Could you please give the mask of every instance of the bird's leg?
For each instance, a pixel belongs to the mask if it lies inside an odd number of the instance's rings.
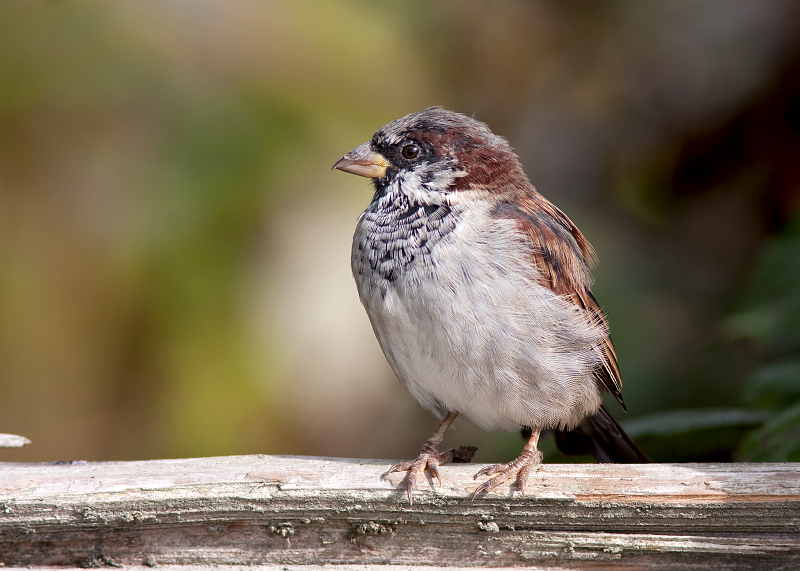
[[[458,412],[449,412],[436,430],[423,446],[419,455],[415,460],[398,463],[392,466],[384,475],[394,472],[407,471],[406,486],[409,503],[413,503],[412,498],[412,492],[418,477],[427,469],[441,486],[441,481],[438,470],[438,466],[451,461],[462,462],[469,462],[476,449],[472,447],[461,447],[457,450],[452,449],[440,454],[438,448],[446,431],[458,415]]]
[[[543,455],[537,448],[541,428],[533,428],[530,438],[520,454],[516,459],[506,464],[496,464],[485,467],[476,474],[474,478],[486,475],[495,476],[479,486],[472,495],[472,500],[480,493],[486,491],[491,491],[510,478],[518,476],[520,492],[525,495],[525,485],[530,474],[537,465],[541,463]]]

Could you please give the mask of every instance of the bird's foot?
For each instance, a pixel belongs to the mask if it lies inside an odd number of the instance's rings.
[[[423,447],[418,457],[414,460],[397,463],[390,467],[383,477],[394,472],[407,472],[406,481],[406,490],[409,503],[413,505],[412,493],[418,479],[426,469],[437,482],[441,487],[441,480],[438,470],[439,466],[448,462],[461,463],[470,462],[477,448],[472,446],[461,446],[457,449],[450,449],[442,453],[438,453],[438,442],[433,442],[429,440]]]
[[[432,477],[436,479],[441,486],[441,481],[437,466],[441,465],[440,455],[438,451],[438,443],[429,441],[428,440],[422,448],[417,458],[411,461],[401,462],[394,464],[384,475],[384,477],[390,473],[406,471],[406,490],[409,503],[413,505],[412,493],[418,477],[422,475],[425,470],[429,471]]]
[[[438,471],[438,466],[449,461],[469,462],[476,449],[472,447],[461,447],[457,450],[449,450],[441,454],[437,450],[447,429],[458,416],[457,412],[449,411],[436,430],[427,441],[416,459],[408,462],[401,462],[394,465],[381,477],[383,478],[390,473],[402,471],[408,472],[406,479],[406,489],[409,503],[413,505],[412,493],[418,477],[427,469],[438,482],[441,487],[441,481]]]
[[[481,476],[495,476],[478,486],[470,498],[473,501],[480,493],[491,491],[506,481],[517,475],[520,491],[524,496],[525,492],[525,486],[530,475],[533,471],[542,461],[543,456],[541,451],[535,448],[530,449],[527,445],[518,457],[514,460],[506,464],[496,464],[488,466],[479,471],[474,477],[474,480]]]

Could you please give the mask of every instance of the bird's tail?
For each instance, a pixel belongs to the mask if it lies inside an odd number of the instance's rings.
[[[623,430],[604,405],[592,416],[588,417],[582,421],[572,431],[555,431],[554,435],[558,449],[563,453],[569,455],[577,455],[592,454],[600,463],[646,463],[653,462],[648,457]]]

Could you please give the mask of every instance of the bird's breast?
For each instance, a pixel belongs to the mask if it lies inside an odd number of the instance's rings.
[[[605,335],[566,301],[538,283],[529,245],[511,221],[494,219],[490,214],[490,205],[471,205],[467,210],[456,207],[419,208],[403,217],[368,209],[357,226],[353,247],[353,269],[360,296],[382,349],[399,379],[419,402],[440,415],[449,410],[459,412],[484,429],[513,429],[520,426],[571,426],[600,404],[601,393],[592,375],[600,360],[593,349]]]
[[[357,281],[364,280],[369,288],[383,293],[414,265],[424,267],[430,264],[432,252],[438,243],[454,230],[458,216],[448,205],[416,205],[407,203],[384,208],[368,208],[360,218],[354,239],[352,258],[353,271]]]

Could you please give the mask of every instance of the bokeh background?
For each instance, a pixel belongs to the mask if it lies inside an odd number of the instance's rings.
[[[386,364],[359,303],[349,268],[350,241],[357,216],[372,197],[368,181],[329,170],[334,161],[392,119],[436,103],[478,117],[512,142],[534,184],[573,219],[599,251],[595,293],[608,315],[623,374],[628,414],[610,407],[655,460],[800,460],[800,4],[791,0],[671,0],[440,2],[189,0],[50,1],[6,0],[0,3],[0,432],[22,434],[34,442],[26,449],[0,451],[3,461],[112,460],[260,453],[399,458],[414,456],[437,422],[405,393]],[[518,434],[487,434],[458,422],[445,443],[479,444],[478,461],[508,461],[522,446]],[[561,458],[545,443],[551,461]]]

